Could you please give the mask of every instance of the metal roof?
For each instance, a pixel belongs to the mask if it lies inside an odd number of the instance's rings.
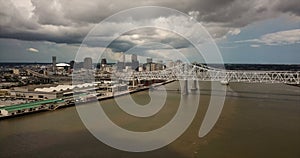
[[[59,63],[55,65],[58,67],[69,67],[70,65],[66,63]]]
[[[51,99],[49,100],[45,100],[34,102],[27,103],[23,104],[19,104],[3,107],[0,108],[1,110],[5,110],[9,112],[13,111],[22,110],[30,108],[34,108],[42,105],[45,104],[60,102],[64,102],[64,100],[60,99]]]
[[[33,91],[40,92],[56,92],[54,91],[58,92],[61,91],[72,90],[78,88],[84,88],[91,87],[95,85],[94,83],[83,83],[85,84],[71,85],[58,85],[55,87],[49,87],[41,88],[37,88]]]

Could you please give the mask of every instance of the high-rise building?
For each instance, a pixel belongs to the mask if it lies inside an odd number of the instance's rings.
[[[55,74],[56,70],[56,56],[52,56],[52,70]]]
[[[73,60],[71,61],[70,62],[70,69],[73,69],[75,64],[75,61]]]
[[[156,63],[156,68],[154,69],[159,70],[163,70],[164,66],[163,62],[164,61],[160,60]]]
[[[123,68],[124,70],[126,65],[125,64],[125,54],[123,53],[121,53],[121,56],[118,61],[116,65],[117,66],[117,70],[119,71],[123,71]]]
[[[150,66],[150,71],[154,71],[157,70],[156,67],[157,64],[155,63],[151,63]]]
[[[101,65],[106,65],[107,63],[107,62],[105,58],[104,58],[102,59],[101,60]]]
[[[139,61],[137,59],[137,55],[136,54],[132,54],[131,57],[132,62],[137,61]]]
[[[172,60],[168,60],[167,63],[167,67],[173,67],[174,66],[174,62]]]
[[[104,59],[101,59],[101,67],[104,67],[107,63],[107,62],[106,58],[102,58]]]
[[[92,58],[91,57],[87,57],[85,58],[84,59],[83,68],[86,69],[92,69],[93,67],[92,62]]]
[[[153,63],[152,58],[148,58],[146,59],[147,63],[152,63],[152,61]]]
[[[119,62],[121,62],[125,63],[125,54],[123,53],[121,53],[121,55],[119,59]]]
[[[131,66],[132,70],[136,70],[137,71],[139,66],[139,62],[137,58],[137,55],[136,54],[132,54],[131,58],[132,62],[131,60]]]

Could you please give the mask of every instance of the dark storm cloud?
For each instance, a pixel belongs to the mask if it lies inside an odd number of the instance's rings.
[[[107,48],[109,48],[114,52],[126,52],[136,46],[140,47],[141,48],[147,49],[151,48],[152,50],[159,49],[176,49],[187,48],[191,46],[191,44],[189,41],[177,34],[169,31],[155,28],[151,27],[146,27],[148,28],[143,28],[134,30],[123,34],[108,45]],[[91,45],[96,46],[100,46],[98,42],[98,44],[93,43],[93,41],[87,42],[87,43],[90,47],[92,42],[93,44]]]
[[[199,19],[201,21],[211,22],[215,22],[223,24],[223,26],[232,27],[237,27],[237,28],[246,26],[247,25],[259,20],[270,18],[276,15],[271,9],[269,10],[270,5],[260,3],[256,3],[259,1],[246,1],[236,0],[234,1],[228,1],[223,5],[218,7],[212,11],[206,9],[200,10],[200,14]],[[212,4],[211,8],[215,8]]]
[[[205,0],[207,1],[199,0],[194,0],[196,1],[192,1],[192,6],[191,4],[189,8],[186,9],[189,9],[185,11],[195,10],[197,11],[201,11],[201,13],[208,13],[215,12],[220,9],[225,8],[223,7],[230,6],[235,0]]]
[[[27,10],[23,8],[18,8],[10,1],[0,0],[0,34],[0,38],[8,38],[24,40],[33,41],[47,41],[59,43],[81,43],[82,39],[86,36],[91,27],[90,24],[87,23],[83,25],[75,24],[67,24],[68,19],[65,19],[50,6],[46,7],[46,3],[37,3],[41,1],[32,1],[35,6],[31,13]],[[39,7],[44,6],[41,8]]]
[[[106,47],[108,48],[112,48],[110,49],[114,52],[125,52],[127,51],[136,45],[136,44],[133,43],[133,42],[122,40],[115,40]]]
[[[138,0],[129,1],[119,0],[112,1],[102,0],[91,0],[87,1],[77,0],[51,0],[47,1],[37,0],[32,0],[26,11],[23,7],[16,6],[10,1],[4,0],[0,0],[0,38],[10,38],[33,41],[41,40],[59,43],[80,43],[93,26],[105,18],[119,11],[133,7],[149,5],[163,6],[173,8],[186,13],[192,12],[198,12],[198,19],[202,22],[204,26],[210,26],[209,31],[215,38],[222,37],[236,29],[246,26],[256,21],[262,20],[278,16],[283,13],[287,13],[300,16],[300,0],[290,0],[286,1],[278,0],[194,0],[179,0],[175,2],[174,0],[163,0],[159,1],[153,0],[144,1]],[[120,46],[119,50],[126,50],[127,46],[131,43],[126,41],[123,45],[122,41],[112,44],[112,46]],[[179,40],[177,48],[185,47],[186,43]],[[161,40],[164,42],[176,45],[176,42],[170,42],[173,38]],[[150,38],[157,38],[155,35]]]
[[[150,40],[152,39],[147,39],[149,40],[141,45],[146,44],[148,49],[150,44],[152,50],[159,49],[176,49],[187,48],[191,46],[190,42],[183,38],[177,37],[179,38],[173,37],[175,38],[168,38],[157,41],[156,39]],[[131,49],[136,46],[138,46],[140,45],[139,44],[132,42],[128,40],[123,40],[117,39],[115,40],[106,47],[109,48],[114,52],[125,52]],[[158,42],[163,45],[161,45],[155,46],[157,45],[156,42]],[[140,47],[144,47],[142,46],[140,46]]]
[[[68,36],[60,35],[62,36],[56,35],[55,35],[39,33],[23,32],[7,33],[3,32],[5,33],[1,33],[1,38],[10,38],[23,40],[32,41],[46,41],[58,43],[76,44],[82,43],[83,35],[79,35],[73,34]]]
[[[187,40],[186,39],[181,37],[177,35],[173,36],[175,37],[170,38],[166,38],[161,40],[160,42],[163,44],[169,45],[171,47],[175,49],[187,48],[191,46],[191,43]]]
[[[275,8],[279,11],[284,12],[286,12],[294,14],[300,16],[300,1],[298,0],[288,0],[288,2],[286,3],[282,2],[284,3],[278,3]]]

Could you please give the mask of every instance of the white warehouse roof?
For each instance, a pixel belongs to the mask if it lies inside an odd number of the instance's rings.
[[[90,83],[83,83],[85,84],[73,85],[59,85],[55,87],[41,88],[37,88],[33,91],[40,92],[53,92],[57,91],[56,92],[60,91],[73,90],[75,88],[85,88],[94,86],[96,84]]]
[[[58,67],[69,67],[71,65],[64,63],[59,63],[55,65]]]

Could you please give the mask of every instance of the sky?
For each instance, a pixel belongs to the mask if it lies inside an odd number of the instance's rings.
[[[78,56],[78,52],[83,52],[87,55],[96,56],[101,52],[105,52],[103,56],[112,62],[118,60],[122,54],[137,54],[143,62],[149,56],[156,60],[175,59],[185,56],[191,60],[195,59],[196,49],[185,36],[190,36],[194,39],[206,41],[208,37],[216,44],[224,63],[233,63],[280,64],[300,64],[300,0],[294,0],[190,0],[114,0],[110,1],[104,0],[91,0],[87,1],[77,0],[0,0],[0,62],[51,62],[51,57],[56,55],[59,62],[68,62],[75,59],[82,60]],[[198,21],[201,26],[188,23],[186,18],[180,14],[167,13],[153,10],[129,14],[124,13],[124,10],[143,6],[156,6],[165,7],[177,10]],[[161,26],[177,30],[176,32],[154,27],[131,29],[137,26]],[[120,15],[124,15],[107,22],[108,18],[117,14]],[[205,55],[212,52],[205,50],[199,50]],[[178,34],[178,32],[192,32],[196,34]],[[210,36],[201,36],[203,32],[208,31]],[[118,35],[119,30],[131,30]],[[110,40],[114,41],[108,45],[104,45]],[[130,60],[129,55],[125,59]]]

